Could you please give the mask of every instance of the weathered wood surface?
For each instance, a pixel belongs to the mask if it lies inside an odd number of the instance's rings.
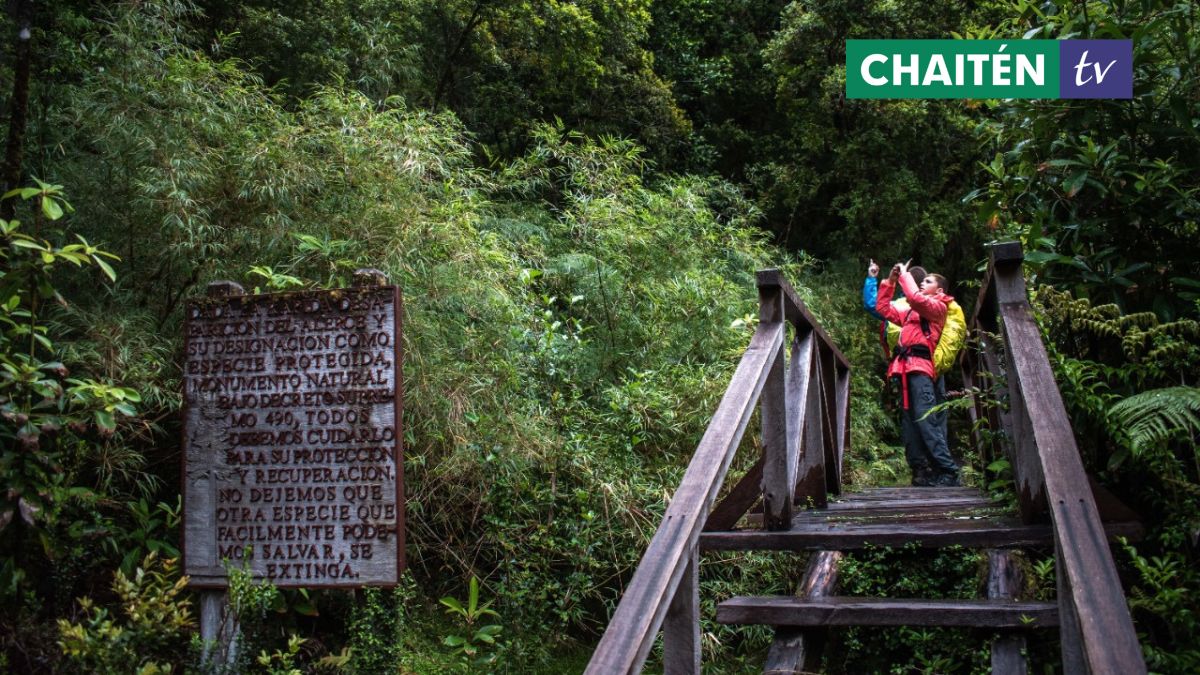
[[[808,626],[929,626],[1031,629],[1056,626],[1058,622],[1058,608],[1053,602],[1020,602],[985,600],[940,600],[855,598],[838,596],[810,599],[782,596],[736,597],[719,604],[717,608],[717,622],[725,624],[750,624]]]
[[[824,454],[826,493],[836,495],[841,493],[841,472],[838,449],[840,442],[837,414],[837,372],[831,350],[820,349],[816,365],[820,373],[821,391],[821,411],[820,422]]]
[[[1016,519],[982,518],[921,519],[908,522],[892,520],[882,521],[838,521],[797,517],[789,531],[748,530],[719,532],[705,532],[700,539],[701,551],[734,550],[849,550],[886,546],[899,547],[912,544],[922,548],[937,548],[956,545],[980,548],[1009,548],[1050,545],[1054,540],[1053,530],[1049,524],[1026,524]],[[1112,523],[1105,526],[1107,538],[1125,537],[1134,538],[1142,536],[1142,529],[1139,523]]]
[[[688,558],[683,575],[672,599],[663,624],[663,647],[664,675],[699,675],[701,662],[699,584],[698,574],[699,566],[698,552],[694,546]]]
[[[820,628],[803,629],[787,626],[781,626],[776,629],[775,637],[764,666],[764,673],[768,675],[793,675],[814,671],[818,668],[826,631]],[[838,576],[838,565],[844,554],[838,551],[819,551],[811,556],[806,572],[796,597],[810,599],[832,596],[836,589]]]
[[[836,384],[837,396],[837,407],[836,411],[838,443],[836,455],[836,465],[838,469],[838,478],[839,488],[836,493],[841,494],[840,484],[842,480],[842,467],[845,454],[850,451],[851,442],[850,419],[850,386],[851,378],[850,373],[847,369],[839,371]]]
[[[763,458],[760,456],[757,460],[719,503],[713,507],[704,526],[704,531],[715,531],[732,529],[745,514],[760,500],[762,493]],[[757,511],[761,514],[761,503]]]
[[[988,552],[989,564],[989,571],[987,583],[987,597],[992,600],[1014,600],[1023,586],[1023,575],[1011,551],[992,550]],[[994,640],[991,647],[992,675],[1027,675],[1026,642],[1024,635],[1016,632],[1004,632]]]
[[[1065,672],[1144,674],[1146,668],[1095,502],[1090,491],[1070,423],[1026,295],[1020,264],[1021,254],[1018,244],[992,250],[991,278],[1006,348],[1008,381],[1029,425],[1027,431],[1033,442],[1019,449],[1035,448],[1034,458],[1020,451],[1014,456],[1018,476],[1022,481],[1022,501],[1027,498],[1025,491],[1035,486],[1023,478],[1031,465],[1039,467],[1057,547],[1057,569],[1060,573],[1059,600],[1063,617],[1062,641]]]
[[[759,325],[674,495],[659,526],[592,657],[586,672],[595,674],[628,673],[640,671],[686,568],[689,555],[696,544],[706,516],[717,494],[734,453],[743,436],[785,334],[783,322],[773,322]]]
[[[282,587],[349,587],[396,584],[404,567],[404,506],[402,445],[402,306],[399,290],[373,274],[355,276],[372,282],[355,288],[245,295],[240,285],[228,281],[209,284],[207,298],[188,302],[185,330],[183,461],[182,466],[184,571],[193,586],[216,587],[227,585],[227,563],[245,567],[251,575]]]
[[[840,350],[812,315],[806,305],[783,275],[777,268],[757,271],[757,282],[759,286],[779,286],[783,293],[785,317],[797,328],[797,332],[806,332],[809,328],[816,333],[822,343],[830,349],[842,369],[850,369],[850,362]]]
[[[804,506],[823,507],[827,502],[827,493],[824,442],[821,426],[821,379],[818,367],[817,345],[814,340],[808,339],[809,349],[801,349],[799,358],[795,358],[795,382],[790,384],[793,408],[797,411],[790,416],[797,426],[799,450],[799,463],[794,491],[794,498],[797,504]]]
[[[765,526],[769,529],[787,529],[793,514],[792,495],[796,481],[798,458],[798,447],[791,428],[794,424],[788,399],[789,393],[787,386],[790,374],[782,342],[775,356],[761,395],[761,416],[763,465],[762,488]],[[760,286],[760,320],[782,321],[782,292],[777,286]],[[811,334],[800,346],[811,346]]]

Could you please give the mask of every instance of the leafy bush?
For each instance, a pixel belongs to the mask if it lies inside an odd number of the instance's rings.
[[[159,560],[156,554],[150,553],[141,563],[131,579],[118,569],[111,589],[120,601],[123,617],[112,617],[108,611],[87,598],[80,598],[79,603],[86,620],[79,624],[61,618],[58,623],[61,636],[60,643],[73,671],[85,673],[108,672],[135,672],[141,675],[170,672],[186,650],[188,631],[194,627],[189,601],[183,593],[188,578],[180,576],[176,560]]]

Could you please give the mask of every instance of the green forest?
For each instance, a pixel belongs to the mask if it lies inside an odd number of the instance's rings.
[[[0,673],[582,673],[760,320],[755,271],[779,267],[852,365],[850,441],[842,479],[857,486],[908,485],[910,478],[876,329],[860,294],[868,263],[912,260],[946,278],[970,317],[993,242],[1020,241],[1030,298],[1087,472],[1141,515],[1145,537],[1111,546],[1149,671],[1200,672],[1200,21],[1194,3],[1159,0],[795,0],[145,0],[109,2],[10,0],[0,22],[0,93],[6,141],[0,183]],[[181,571],[184,308],[216,280],[235,280],[251,293],[347,287],[360,267],[381,269],[404,293],[404,460],[408,566],[396,588],[280,589],[231,569],[229,598],[240,627],[236,659],[208,661],[199,634],[200,598]],[[848,100],[844,43],[854,39],[1131,39],[1133,99]],[[794,593],[806,554],[721,551],[700,558],[704,672],[761,673],[772,631],[716,623],[714,604],[733,595]],[[824,652],[823,673],[989,673],[987,632],[962,629],[842,629]],[[897,597],[976,597],[988,562],[979,550],[879,549],[848,555],[841,584],[857,594]],[[964,479],[1010,507],[1015,497],[1003,465],[980,466],[964,405],[951,392],[950,431]],[[1054,548],[1026,556],[1029,598],[1055,597]],[[1033,633],[1028,648],[1037,672],[1063,672],[1056,631]],[[760,448],[752,426],[726,482],[745,473]],[[662,646],[651,652],[646,672],[662,671]]]

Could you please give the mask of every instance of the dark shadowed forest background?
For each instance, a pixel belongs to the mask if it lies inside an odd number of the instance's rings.
[[[0,669],[15,672],[199,672],[195,596],[179,582],[181,306],[216,278],[261,291],[345,285],[355,267],[380,267],[404,290],[406,315],[405,416],[409,572],[396,590],[302,592],[242,584],[233,592],[244,630],[241,672],[573,672],[583,668],[758,320],[754,270],[781,266],[854,365],[849,478],[862,485],[908,481],[870,318],[860,309],[859,286],[869,257],[886,264],[909,257],[948,276],[970,314],[990,240],[1021,240],[1035,306],[1088,469],[1144,516],[1146,540],[1113,549],[1151,671],[1188,674],[1200,671],[1200,388],[1200,33],[1194,4],[1161,0],[920,2],[901,0],[298,0],[105,2],[9,0],[0,28],[0,114],[5,121],[0,284]],[[1135,54],[1133,100],[846,100],[844,46],[847,38],[1131,38]],[[961,630],[847,631],[826,655],[827,672],[987,672],[986,639]],[[977,552],[874,551],[854,557],[843,574],[856,593],[954,597],[974,594],[981,580]],[[805,566],[802,556],[721,553],[700,568],[706,617],[716,599],[739,593],[791,593]],[[703,623],[704,662],[716,672],[756,672],[771,633]],[[1029,558],[1031,598],[1054,593],[1053,556]],[[1031,647],[1048,672],[1060,668],[1053,633]],[[985,486],[978,467],[966,477],[1005,498],[1003,480]],[[971,461],[962,417],[954,451]]]

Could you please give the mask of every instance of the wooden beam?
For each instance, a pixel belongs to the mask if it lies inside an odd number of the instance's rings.
[[[698,552],[694,546],[687,560],[686,568],[669,606],[663,625],[664,675],[699,675],[701,666],[699,583],[698,577],[699,561]]]
[[[910,522],[836,522],[825,519],[796,519],[789,531],[746,530],[725,532],[705,532],[700,539],[701,551],[734,550],[855,550],[871,547],[916,545],[921,548],[939,548],[956,545],[980,548],[1009,548],[1050,545],[1054,540],[1053,530],[1049,524],[1024,524],[1018,521],[990,519],[921,520]],[[1139,523],[1110,523],[1105,528],[1107,538],[1141,536],[1142,529]]]
[[[825,630],[818,628],[803,629],[787,626],[781,626],[776,629],[775,637],[764,666],[764,675],[794,675],[815,672],[819,666],[821,652],[826,634]],[[810,599],[828,597],[835,593],[838,576],[838,565],[844,554],[838,551],[819,551],[810,557],[808,567],[796,597]]]
[[[850,405],[850,389],[851,379],[849,369],[838,372],[836,385],[837,395],[837,408],[836,412],[838,427],[837,433],[839,441],[836,454],[836,471],[838,487],[834,494],[841,494],[841,484],[843,473],[843,464],[845,455],[850,451],[851,444]]]
[[[798,446],[790,432],[791,423],[787,398],[785,352],[781,342],[763,389],[761,399],[762,450],[763,462],[762,489],[765,525],[768,529],[779,530],[788,528],[793,514],[793,494],[796,481]]]
[[[668,604],[684,575],[690,553],[697,542],[701,529],[751,417],[775,356],[784,340],[785,330],[782,321],[759,324],[703,437],[652,539],[585,671],[595,675],[640,672],[666,614]]]
[[[1039,330],[1026,297],[1020,265],[1011,246],[993,258],[999,312],[1008,355],[1008,377],[1027,415],[1042,476],[1057,547],[1057,568],[1062,575],[1059,602],[1064,619],[1063,642],[1064,668],[1077,656],[1068,652],[1076,638],[1088,673],[1145,674],[1146,667],[1094,499],[1088,485],[1071,426]]]
[[[1013,601],[1023,586],[1023,574],[1011,551],[992,550],[988,552],[989,564],[989,572],[987,584],[987,597],[992,600]],[[993,675],[1027,675],[1026,642],[1024,635],[1016,632],[1003,632],[993,642],[991,648],[991,665]]]
[[[810,329],[816,332],[821,342],[830,348],[839,364],[846,369],[850,369],[850,362],[840,350],[816,320],[808,309],[806,305],[783,275],[779,269],[772,268],[757,271],[758,286],[769,285],[779,286],[783,292],[784,302],[784,310],[786,317],[796,328],[798,332],[806,332]]]
[[[827,478],[825,466],[825,441],[821,421],[822,398],[818,356],[814,345],[809,361],[799,367],[805,367],[803,406],[798,408],[802,413],[795,417],[799,426],[799,436],[800,452],[794,498],[802,507],[823,507],[828,503]]]
[[[1051,627],[1058,625],[1058,610],[1055,603],[972,600],[872,599],[868,598],[834,597],[811,599],[782,596],[761,596],[757,597],[734,597],[717,606],[717,622],[725,624],[753,624],[803,626],[931,626],[1029,629]]]
[[[704,531],[716,531],[732,529],[742,517],[750,510],[761,497],[762,493],[763,458],[760,456],[728,493],[711,511],[704,525]]]

